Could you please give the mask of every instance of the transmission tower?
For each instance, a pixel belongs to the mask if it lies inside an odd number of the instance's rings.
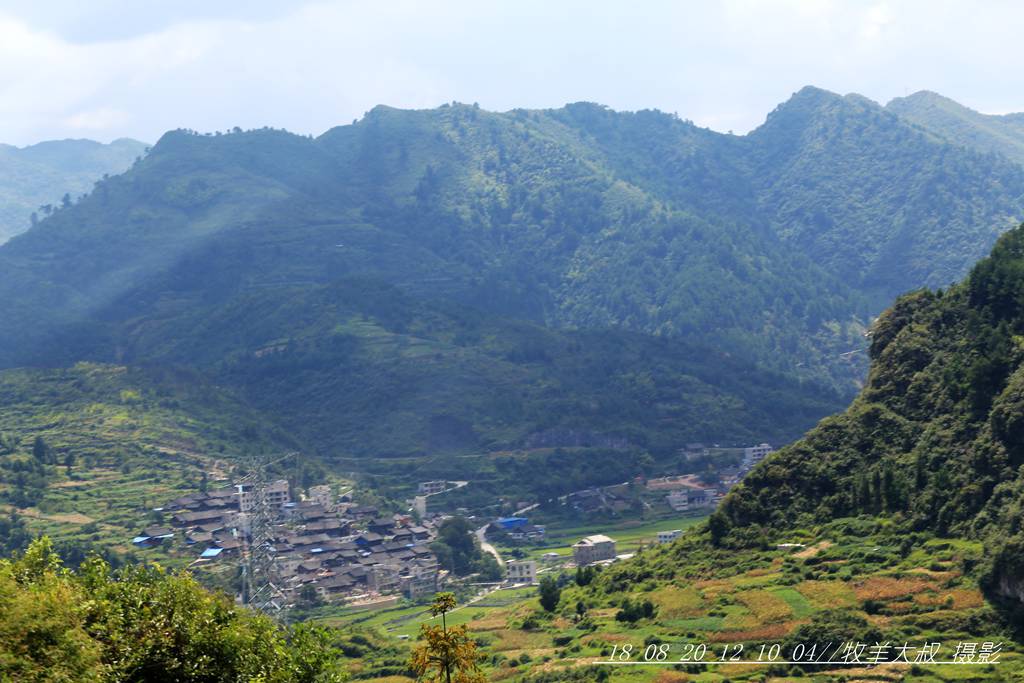
[[[271,465],[296,455],[296,453],[288,453],[273,460],[251,458],[248,463],[246,475],[236,481],[240,515],[240,524],[236,526],[236,534],[240,543],[240,557],[242,578],[241,603],[281,619],[288,606],[276,560],[274,523],[278,521],[280,511],[272,509],[266,494],[268,484],[267,469]]]

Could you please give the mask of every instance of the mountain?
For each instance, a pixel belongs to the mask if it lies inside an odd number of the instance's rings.
[[[769,455],[730,491],[710,518],[667,545],[659,543],[604,569],[577,572],[576,585],[569,584],[541,633],[573,655],[547,665],[568,667],[589,659],[650,662],[660,658],[612,648],[619,642],[672,643],[666,662],[703,660],[711,673],[732,677],[726,654],[746,652],[744,676],[860,680],[868,671],[897,680],[951,680],[964,670],[961,642],[1001,652],[970,669],[973,680],[1012,680],[1021,676],[1024,638],[1024,226],[1004,234],[962,282],[947,289],[919,290],[904,296],[882,314],[871,328],[871,368],[864,390],[846,411],[825,419],[800,440]],[[917,655],[926,641],[945,655],[928,660]],[[485,628],[499,616],[493,613],[471,625],[497,641]],[[608,678],[630,680],[629,667],[615,667]],[[876,656],[850,655],[854,642]],[[700,643],[708,644],[706,653],[694,654]],[[518,626],[510,614],[504,628]]]
[[[830,345],[846,352],[858,333],[853,317],[869,310],[852,304],[843,284],[781,243],[763,225],[737,219],[732,197],[734,182],[722,181],[717,194],[692,190],[664,199],[617,175],[598,145],[581,140],[586,111],[602,117],[603,109],[584,104],[567,124],[551,113],[490,114],[465,105],[418,113],[377,108],[357,125],[334,129],[315,141],[271,130],[207,137],[178,132],[166,135],[135,170],[103,183],[92,195],[0,251],[6,286],[29,277],[40,285],[26,287],[5,313],[19,321],[19,340],[2,340],[10,363],[24,362],[25,332],[51,334],[53,325],[116,317],[137,319],[154,300],[133,294],[176,269],[178,276],[217,273],[203,296],[223,301],[238,291],[296,283],[317,286],[342,278],[378,279],[424,299],[444,299],[557,327],[614,328],[707,341],[772,368],[793,369],[792,355],[820,370]],[[662,114],[612,116],[629,129],[658,137],[665,126],[684,143],[718,139]],[[704,182],[708,164],[692,159],[670,184]]]
[[[961,278],[970,266],[985,255],[998,234],[1021,221],[1024,204],[1024,169],[1004,158],[949,144],[925,133],[858,94],[842,97],[807,87],[770,115],[764,125],[747,136],[756,149],[753,176],[775,232],[789,245],[871,298],[874,313],[898,295],[921,286],[943,287]]]
[[[926,131],[953,144],[974,149],[981,152],[1001,155],[1019,164],[1024,163],[1024,114],[989,115],[980,113],[933,92],[921,91],[905,97],[894,99],[886,105],[886,109],[917,125]]]
[[[790,529],[858,515],[880,515],[894,519],[901,528],[987,541],[992,552],[987,582],[995,592],[1024,601],[1022,506],[1024,497],[1024,323],[1024,225],[1004,235],[962,283],[943,291],[922,290],[900,298],[872,327],[872,365],[866,387],[846,412],[824,420],[801,440],[762,462],[725,500],[717,517],[718,534],[749,539],[761,529]]]
[[[673,456],[682,442],[730,438],[733,443],[764,439],[788,442],[826,413],[843,405],[842,397],[825,387],[763,370],[712,348],[616,330],[595,332],[551,330],[532,323],[491,316],[455,304],[426,304],[380,282],[339,281],[319,287],[289,287],[247,290],[224,304],[211,306],[193,298],[182,299],[175,314],[136,322],[124,335],[119,357],[128,365],[192,366],[246,399],[250,407],[268,415],[304,447],[348,471],[353,459],[384,458],[385,472],[406,478],[418,476],[420,467],[433,467],[421,479],[468,474],[472,462],[462,459],[439,465],[426,455],[563,447],[598,450],[590,456],[635,463],[637,455],[648,451],[662,460]],[[594,469],[590,480],[622,481],[622,471]],[[98,350],[110,341],[101,335],[93,342]],[[191,282],[205,288],[198,275]],[[56,357],[58,348],[44,353]]]
[[[107,175],[120,174],[145,153],[146,144],[130,139],[119,139],[107,144],[86,140],[67,140],[43,142],[21,148],[0,144],[0,244],[29,228],[33,220],[39,220],[55,207],[60,205],[65,194],[71,199],[92,191],[95,182]]]
[[[370,455],[418,459],[429,453],[484,453],[506,449],[627,446],[666,462],[684,438],[737,443],[764,434],[785,441],[840,405],[863,373],[863,330],[891,293],[957,278],[1021,211],[1024,170],[1007,160],[945,143],[862,97],[805,88],[771,114],[763,126],[746,136],[721,135],[657,111],[623,113],[585,102],[554,110],[495,113],[460,104],[413,112],[378,106],[361,120],[312,139],[270,129],[215,135],[170,131],[139,163],[0,247],[0,365],[66,366],[79,361],[191,368],[282,421],[292,436],[339,463]]]

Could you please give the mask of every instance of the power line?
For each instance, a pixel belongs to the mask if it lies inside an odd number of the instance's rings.
[[[236,493],[239,498],[239,521],[235,530],[240,543],[240,556],[242,579],[240,600],[243,604],[279,619],[284,619],[288,605],[277,561],[275,524],[279,521],[279,510],[272,510],[267,494],[268,484],[267,469],[272,465],[297,456],[297,452],[290,452],[273,460],[266,460],[256,457],[250,458],[246,467],[247,473],[238,480]]]

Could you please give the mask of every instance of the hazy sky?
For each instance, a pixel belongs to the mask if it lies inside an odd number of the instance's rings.
[[[402,107],[433,107],[447,101],[477,102],[486,109],[553,107],[579,100],[597,101],[617,109],[660,108],[718,130],[746,131],[762,122],[768,112],[807,83],[843,93],[856,91],[880,102],[921,89],[934,90],[990,114],[1024,110],[1024,52],[1020,48],[1024,3],[977,0],[970,2],[917,1],[739,0],[666,1],[484,0],[273,2],[261,0],[38,0],[19,2],[0,0],[0,141],[21,145],[52,138],[87,137],[105,141],[125,135],[152,142],[168,129],[184,127],[205,131],[268,125],[314,135],[358,117],[378,103]]]

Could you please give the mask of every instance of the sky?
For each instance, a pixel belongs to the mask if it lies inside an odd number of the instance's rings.
[[[0,142],[19,145],[69,137],[108,140],[126,136],[154,143],[163,132],[177,127],[208,131],[269,126],[315,135],[358,118],[378,103],[405,108],[431,108],[450,101],[475,102],[485,109],[547,108],[585,99],[621,110],[656,108],[720,131],[748,132],[804,84],[843,93],[856,92],[881,102],[920,90],[933,90],[987,114],[1024,110],[1024,52],[1019,49],[1019,28],[1024,25],[1024,3],[1006,1],[884,0],[667,0],[623,1],[585,0],[280,1],[0,0]]]

